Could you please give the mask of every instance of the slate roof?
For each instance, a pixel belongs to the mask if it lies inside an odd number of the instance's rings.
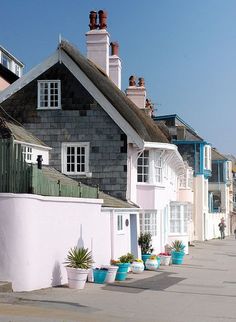
[[[156,142],[169,143],[168,139],[155,122],[134,104],[113,82],[100,68],[88,59],[83,56],[79,51],[79,50],[72,45],[64,40],[60,43],[59,48],[61,49],[71,58],[108,100],[117,110],[121,115],[133,128],[145,142]]]
[[[46,147],[48,146],[28,131],[19,123],[13,119],[12,119],[5,113],[3,109],[1,109],[0,112],[0,138],[4,139],[5,138],[9,138],[13,137],[14,139],[22,142],[29,143],[34,145],[38,145]]]
[[[220,161],[218,160],[226,161],[229,159],[223,155],[214,148],[212,148],[211,157],[212,161]]]
[[[157,116],[153,117],[153,120],[160,126],[161,123],[164,123],[168,129],[168,132],[170,136],[171,134],[171,130],[170,132],[169,127],[173,127],[177,128],[179,126],[176,124],[176,121],[181,125],[185,127],[186,131],[186,141],[204,141],[204,139],[198,135],[198,133],[188,124],[183,120],[176,114],[170,114],[172,115],[167,115]],[[168,121],[169,120],[173,120],[175,123],[175,125],[174,126],[170,126],[166,125]]]

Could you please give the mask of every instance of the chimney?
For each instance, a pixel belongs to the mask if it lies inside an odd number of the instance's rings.
[[[110,47],[111,45],[111,55],[109,58],[109,75],[112,81],[116,84],[119,89],[121,89],[121,61],[119,57],[119,44],[116,42],[111,42]]]
[[[91,11],[89,17],[90,21],[89,25],[90,29],[86,34],[87,54],[87,58],[89,59],[102,69],[103,69],[106,74],[109,75],[109,45],[110,41],[109,40],[110,36],[106,29],[107,25],[106,21],[107,19],[107,14],[104,10],[100,10],[97,15],[97,11]],[[97,24],[97,18],[99,18],[99,22]]]
[[[139,78],[138,85],[137,87],[136,82],[135,76],[130,76],[129,81],[129,86],[126,90],[126,94],[127,96],[135,105],[141,109],[145,109],[146,105],[146,91],[145,87],[144,78]]]

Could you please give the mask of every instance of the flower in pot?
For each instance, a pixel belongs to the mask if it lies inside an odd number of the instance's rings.
[[[130,266],[130,262],[134,260],[134,256],[132,254],[128,253],[125,255],[121,255],[123,256],[119,257],[119,261],[117,261],[115,265],[119,266],[118,267],[118,270],[116,276],[116,280],[121,281],[125,280],[127,276],[128,270]]]
[[[157,270],[157,269],[159,266],[159,260],[158,262],[157,257],[156,255],[152,255],[146,260],[145,265],[146,269],[149,270]]]
[[[93,261],[91,252],[86,248],[81,247],[83,248],[74,247],[69,250],[67,257],[65,261],[68,278],[68,282],[69,288],[83,289],[85,285],[89,271],[90,268],[92,267]]]
[[[170,265],[171,254],[168,252],[165,252],[161,253],[158,255],[160,259],[160,265],[162,265],[166,266]]]
[[[139,259],[136,259],[132,262],[131,267],[131,271],[136,274],[138,274],[144,271],[144,267],[143,260]]]
[[[176,241],[172,242],[171,246],[172,252],[171,250],[172,263],[175,264],[182,264],[183,262],[184,254],[185,256],[184,250],[185,246],[181,240],[174,240]]]
[[[108,270],[108,268],[102,267],[101,268],[97,268],[93,269],[94,283],[103,284],[105,281],[107,276]]]
[[[141,233],[138,239],[138,245],[141,247],[142,259],[144,261],[144,265],[146,261],[150,257],[153,250],[151,242],[152,241],[152,237],[151,233]]]

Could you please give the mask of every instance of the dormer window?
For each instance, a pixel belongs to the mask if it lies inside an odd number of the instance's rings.
[[[39,80],[38,83],[38,109],[60,109],[61,107],[61,85],[60,80]]]

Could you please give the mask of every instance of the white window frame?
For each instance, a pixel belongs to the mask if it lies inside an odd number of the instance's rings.
[[[150,151],[148,150],[144,150],[139,156],[137,160],[137,182],[140,183],[149,183],[150,179],[150,173],[149,175],[150,169]],[[139,168],[142,171],[140,172],[139,173]],[[138,179],[141,178],[141,180]]]
[[[15,74],[20,77],[20,73],[21,69],[19,65],[15,63]]]
[[[182,204],[174,203],[170,205],[170,225],[169,232],[170,230],[170,235],[180,235],[187,234],[188,232],[188,224],[192,216],[192,210],[190,204]]]
[[[3,66],[9,69],[10,69],[11,65],[11,60],[10,59],[6,54],[2,53],[1,62]],[[5,58],[6,62],[6,66],[3,61],[4,61]]]
[[[124,219],[124,215],[119,213],[118,215],[117,213],[117,228],[116,226],[117,230],[116,228],[118,234],[123,234],[124,232],[124,226],[125,224]]]
[[[61,81],[59,80],[38,80],[38,91],[37,108],[41,110],[46,110],[51,109],[55,110],[56,109],[61,109]],[[42,103],[41,94],[42,94],[41,91],[42,87],[40,87],[44,85],[47,84],[48,88],[48,93],[46,94],[44,94],[46,98],[45,102],[47,102],[47,106],[42,106],[41,101]],[[51,90],[53,90],[52,86],[53,84],[57,84],[57,88],[58,92],[57,94],[53,93],[54,96],[57,97],[57,102],[58,102],[56,106],[51,106],[52,101],[54,101],[55,100],[51,100],[51,94],[52,96]]]
[[[29,163],[32,163],[32,159],[33,153],[32,147],[26,145],[22,145],[21,148],[22,148],[22,152],[24,160]]]
[[[140,221],[140,232],[145,233],[151,233],[152,236],[157,236],[157,212],[152,210],[150,211],[141,212],[139,215]]]
[[[204,169],[207,170],[211,170],[211,146],[209,145],[205,145],[204,148]]]
[[[183,175],[179,176],[179,188],[182,189],[193,189],[193,172],[192,168],[185,168],[185,173]]]
[[[154,151],[154,181],[159,184],[163,182],[163,160],[161,156],[162,153],[159,151]]]
[[[225,164],[225,179],[226,181],[230,180],[230,161],[226,161]]]
[[[62,152],[61,150],[62,160],[62,173],[69,175],[80,175],[91,176],[91,174],[89,171],[89,157],[90,143],[88,142],[65,142],[67,143],[62,143],[62,148],[61,146]],[[86,171],[78,171],[76,170],[77,166],[77,164],[74,160],[74,171],[68,171],[67,168],[68,163],[67,162],[67,149],[68,147],[76,149],[74,150],[76,151],[78,147],[79,148],[83,148],[85,149],[85,153],[84,155],[85,159],[84,162],[85,168],[84,170]],[[75,151],[74,156],[75,160],[76,159],[78,155],[77,154]],[[73,164],[73,162],[69,163],[72,164]]]

